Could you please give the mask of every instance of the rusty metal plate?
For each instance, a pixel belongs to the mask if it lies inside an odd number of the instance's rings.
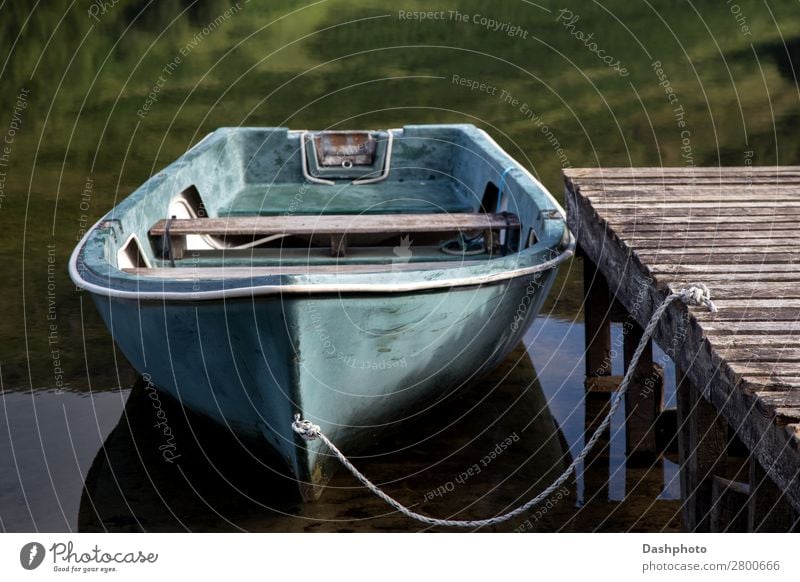
[[[314,134],[314,141],[318,163],[324,167],[338,166],[345,167],[370,165],[374,164],[377,145],[377,141],[366,131],[332,131]]]

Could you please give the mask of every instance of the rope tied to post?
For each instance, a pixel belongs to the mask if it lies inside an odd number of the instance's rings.
[[[711,292],[705,284],[697,283],[668,295],[654,312],[644,330],[640,341],[606,415],[580,453],[554,482],[535,497],[514,509],[505,513],[491,518],[476,520],[454,520],[433,518],[420,514],[405,506],[384,492],[359,471],[347,458],[321,431],[320,427],[307,420],[301,419],[300,414],[295,414],[292,429],[306,441],[319,440],[325,444],[344,466],[369,490],[405,516],[431,526],[475,528],[502,523],[522,514],[544,501],[566,481],[580,463],[584,461],[608,427],[626,392],[646,346],[650,340],[661,318],[671,303],[679,299],[688,305],[706,307],[711,313],[716,313],[717,309],[711,298]]]
[[[678,292],[683,294],[684,301],[688,304],[698,306],[704,306],[708,308],[710,312],[715,313],[717,312],[717,308],[711,299],[711,294],[709,289],[704,283],[696,283]]]

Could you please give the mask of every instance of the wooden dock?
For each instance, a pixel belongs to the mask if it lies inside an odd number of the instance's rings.
[[[614,390],[619,378],[611,375],[611,319],[623,320],[624,356],[626,368],[644,326],[667,293],[697,282],[706,283],[719,310],[717,314],[675,302],[662,320],[653,338],[677,365],[677,431],[681,470],[684,527],[691,531],[790,531],[796,527],[800,500],[800,184],[800,167],[746,167],[738,168],[622,168],[565,170],[568,221],[584,257],[587,366],[587,429],[602,412],[602,399]],[[656,420],[663,416],[662,371],[649,350],[626,397],[626,444],[631,459],[657,456]]]

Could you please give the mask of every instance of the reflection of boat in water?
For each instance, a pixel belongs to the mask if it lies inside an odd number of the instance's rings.
[[[220,129],[134,192],[90,230],[74,252],[69,269],[75,283],[89,291],[117,343],[135,367],[186,406],[213,419],[242,436],[263,438],[287,463],[306,498],[315,498],[334,466],[319,442],[306,443],[291,431],[291,420],[298,411],[349,453],[357,452],[372,431],[401,421],[447,395],[448,391],[496,366],[519,341],[553,282],[558,265],[571,256],[575,244],[565,225],[562,210],[546,190],[484,132],[468,125],[434,125],[373,132],[299,132],[278,128]]]
[[[383,502],[373,497],[345,471],[333,477],[319,503],[301,504],[292,477],[261,440],[244,441],[201,416],[192,414],[170,398],[152,391],[142,380],[132,390],[123,415],[95,459],[85,482],[79,519],[80,531],[212,531],[227,530],[270,531],[403,531],[424,527],[388,510]],[[399,500],[431,515],[475,519],[493,515],[546,487],[570,461],[568,449],[549,410],[527,352],[518,347],[491,375],[454,393],[448,401],[437,403],[433,410],[372,443],[365,454],[353,461]],[[529,519],[525,528],[549,532],[559,527],[558,511],[570,515],[573,501],[562,501],[548,514]],[[501,528],[509,531],[527,522],[524,517]],[[168,435],[158,424],[166,420]]]

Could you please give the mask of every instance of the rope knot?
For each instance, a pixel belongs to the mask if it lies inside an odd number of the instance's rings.
[[[301,420],[300,414],[294,414],[294,421],[292,424],[292,429],[305,440],[310,441],[317,439],[319,437],[321,430],[319,426],[314,424],[308,420]]]
[[[715,313],[717,312],[717,308],[711,299],[711,293],[708,287],[702,283],[695,283],[680,291],[683,301],[689,305],[704,306],[709,309],[710,312]]]

